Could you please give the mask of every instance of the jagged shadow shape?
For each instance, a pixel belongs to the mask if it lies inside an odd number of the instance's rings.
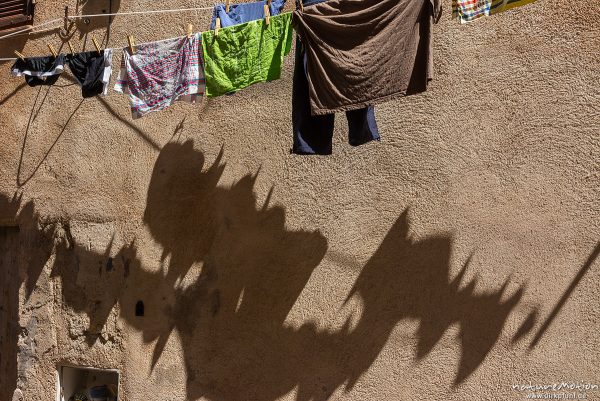
[[[149,186],[144,221],[154,239],[164,248],[164,268],[153,272],[142,268],[135,243],[125,246],[111,259],[112,242],[102,254],[87,250],[72,241],[67,223],[57,224],[56,230],[63,230],[66,240],[58,243],[52,275],[62,278],[65,307],[90,315],[90,328],[86,334],[89,345],[97,340],[114,306],[119,303],[122,318],[136,330],[141,331],[144,343],[154,343],[151,370],[159,363],[170,334],[177,331],[183,349],[188,399],[196,399],[203,396],[212,401],[247,400],[272,401],[296,390],[298,401],[327,400],[339,389],[349,392],[375,362],[388,343],[395,327],[405,319],[418,321],[415,363],[427,358],[451,325],[458,324],[461,353],[454,385],[462,383],[481,365],[498,340],[508,316],[522,298],[524,286],[505,298],[509,278],[497,291],[475,291],[475,278],[463,285],[468,269],[472,270],[476,255],[471,255],[455,278],[450,275],[451,236],[439,235],[413,241],[409,234],[408,210],[404,211],[390,229],[378,248],[364,266],[346,300],[358,298],[363,306],[362,316],[354,326],[348,321],[340,330],[325,330],[308,320],[299,328],[288,325],[286,320],[312,273],[323,259],[327,249],[327,240],[318,232],[288,230],[285,224],[285,210],[281,205],[269,206],[272,190],[263,205],[259,206],[254,191],[257,175],[248,174],[229,187],[217,186],[225,167],[222,150],[206,170],[204,155],[188,142],[165,144],[156,161]],[[135,316],[135,304],[142,299],[146,309],[144,317]],[[198,273],[196,279],[185,281],[193,271]],[[87,281],[77,279],[82,268]],[[98,274],[91,274],[94,266],[98,266]]]
[[[202,174],[204,157],[189,143],[166,145],[156,162],[150,186],[144,221],[154,237],[171,257],[168,269],[154,274],[144,273],[135,281],[159,290],[159,294],[171,294],[169,304],[162,308],[162,329],[125,314],[126,320],[143,332],[145,342],[156,342],[152,359],[152,368],[157,364],[171,332],[177,330],[184,350],[188,387],[188,398],[194,399],[202,396],[214,401],[237,399],[241,396],[267,401],[276,399],[297,388],[299,400],[326,400],[343,384],[348,392],[374,362],[387,343],[394,328],[402,319],[419,319],[416,362],[426,357],[452,324],[459,323],[462,353],[455,381],[456,386],[470,376],[484,360],[498,339],[508,316],[522,296],[522,288],[502,302],[508,281],[497,291],[475,293],[475,280],[460,289],[470,258],[455,279],[450,278],[451,237],[438,236],[414,242],[408,238],[407,210],[402,214],[361,273],[348,297],[360,297],[364,308],[363,315],[353,330],[348,322],[340,331],[322,331],[309,321],[298,329],[286,327],[285,319],[311,273],[323,258],[321,251],[297,271],[301,272],[299,278],[283,277],[275,262],[281,256],[284,267],[297,266],[295,254],[310,258],[311,240],[300,241],[307,249],[281,240],[296,233],[261,233],[262,227],[281,227],[283,209],[270,210],[275,224],[259,225],[261,209],[257,209],[252,191],[256,177],[247,176],[225,191],[218,190],[214,196],[203,193]],[[202,272],[193,284],[183,289],[176,283],[199,261],[203,263]],[[149,300],[157,309],[161,302],[158,295]],[[263,248],[270,250],[260,257]],[[134,296],[126,304],[132,304]]]
[[[471,375],[483,361],[499,337],[507,317],[521,298],[523,289],[518,289],[507,301],[500,301],[508,283],[508,279],[499,291],[474,293],[476,278],[461,287],[461,283],[472,260],[473,254],[468,258],[460,272],[453,280],[450,276],[451,236],[435,236],[414,242],[409,238],[407,210],[405,210],[390,230],[378,249],[362,270],[349,296],[358,296],[364,306],[363,317],[350,336],[371,337],[371,346],[363,346],[360,365],[365,366],[373,363],[387,342],[396,324],[404,319],[417,319],[419,323],[416,335],[418,340],[415,355],[415,361],[423,360],[429,354],[452,324],[460,324],[461,357],[453,386],[458,385]],[[361,371],[350,374],[347,388],[351,389],[361,376]],[[356,346],[360,345],[359,340],[353,340]]]
[[[28,85],[24,82],[20,83],[15,89],[1,100],[0,101],[0,106],[2,105],[16,94],[22,89]]]
[[[51,230],[46,223],[42,221],[40,217],[35,210],[33,202],[22,203],[22,193],[14,193],[12,199],[0,194],[0,218],[17,224],[21,233],[27,233],[23,241],[23,245],[33,247],[34,252],[23,255],[27,268],[26,274],[22,279],[24,282],[25,294],[25,300],[29,299],[35,287],[39,277],[52,251]]]

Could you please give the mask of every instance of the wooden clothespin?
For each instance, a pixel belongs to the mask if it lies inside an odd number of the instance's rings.
[[[187,27],[187,37],[190,38],[191,38],[193,29],[193,25],[192,24],[188,24]]]
[[[225,9],[226,13],[229,13],[230,9],[230,0],[226,0],[225,7]]]
[[[303,12],[304,12],[303,0],[299,0],[300,7],[300,11]]]
[[[270,24],[270,10],[269,5],[265,4],[264,7],[264,12],[266,26]]]
[[[95,37],[93,35],[92,37],[92,41],[96,49],[99,54],[101,53],[101,49]]]
[[[56,57],[57,59],[58,55],[56,51],[52,45],[48,43],[47,46],[50,51],[55,59]]]
[[[220,18],[217,17],[215,23],[214,36],[218,36],[218,33],[221,26],[221,23]]]
[[[75,53],[74,48],[70,40],[68,40],[67,43],[70,50],[71,54],[74,54]]]
[[[15,50],[14,53],[17,57],[23,61],[25,61],[25,56],[21,53],[19,51]]]
[[[136,52],[136,47],[133,35],[127,35],[127,37],[129,45],[130,52],[131,54],[135,54]]]

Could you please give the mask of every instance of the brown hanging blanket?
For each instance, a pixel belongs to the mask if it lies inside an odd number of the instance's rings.
[[[439,19],[440,9],[439,0],[331,0],[303,8],[304,12],[298,11],[294,12],[294,25],[306,50],[312,115],[319,115],[361,108],[398,97],[425,91],[432,74],[431,26]]]

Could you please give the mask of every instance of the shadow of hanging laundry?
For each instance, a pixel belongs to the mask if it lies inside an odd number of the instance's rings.
[[[560,311],[584,276],[593,264],[600,254],[600,242],[599,242],[569,286],[565,291],[563,295],[544,322],[529,345],[529,349],[533,349],[537,345]]]
[[[112,240],[103,252],[91,251],[72,239],[68,221],[47,222],[39,238],[56,254],[50,274],[61,282],[58,298],[64,302],[64,313],[86,313],[90,322],[83,332],[69,335],[85,337],[89,345],[99,341],[115,341],[105,327],[117,302],[121,318],[141,334],[144,342],[153,344],[151,367],[159,364],[171,333],[176,332],[183,351],[187,399],[273,401],[296,391],[298,401],[327,400],[337,391],[348,392],[366,374],[389,343],[395,328],[404,321],[417,321],[415,362],[426,358],[451,326],[458,326],[461,355],[453,384],[461,384],[483,363],[502,333],[508,316],[523,297],[523,285],[507,295],[508,280],[496,289],[475,291],[475,280],[464,280],[475,261],[469,258],[455,278],[450,275],[452,236],[440,235],[414,240],[409,235],[408,209],[403,211],[362,269],[346,299],[358,299],[362,306],[360,318],[354,325],[348,321],[340,329],[321,329],[314,321],[306,320],[299,327],[290,325],[286,320],[312,274],[322,261],[328,248],[328,240],[319,231],[293,230],[286,227],[285,208],[280,205],[258,204],[254,188],[257,176],[248,174],[230,186],[218,186],[225,167],[222,151],[209,166],[203,154],[188,142],[166,144],[157,156],[149,186],[143,220],[153,238],[162,248],[160,269],[150,270],[141,265],[135,241],[114,252]],[[32,263],[43,267],[49,258],[42,261]],[[140,301],[145,308],[140,317]],[[31,221],[37,219],[31,208]],[[525,327],[522,337],[531,329]]]
[[[472,258],[467,260],[459,274],[453,280],[450,276],[451,237],[436,236],[417,241],[409,240],[407,211],[404,211],[388,233],[379,248],[364,267],[353,288],[349,297],[359,297],[364,305],[363,314],[355,330],[349,333],[350,343],[362,351],[355,357],[360,361],[351,365],[366,368],[374,362],[398,322],[404,319],[416,319],[419,323],[415,356],[417,360],[425,358],[439,341],[451,325],[458,324],[460,328],[461,356],[454,384],[458,385],[471,375],[482,363],[498,339],[508,316],[520,300],[524,291],[522,286],[505,300],[501,301],[508,284],[508,279],[498,290],[475,292],[475,278],[465,285],[461,283]],[[350,388],[357,382],[364,370],[360,369],[349,374],[348,383]]]
[[[37,95],[26,127],[17,169],[16,183],[19,188],[25,185],[33,178],[48,156],[63,135],[72,118],[73,118],[80,108],[84,101],[84,99],[82,99],[68,116],[66,121],[53,141],[39,160],[27,173],[24,173],[24,164],[30,130],[32,123],[40,112],[47,96],[50,91],[50,87],[40,87]],[[45,91],[44,96],[41,101],[36,112],[34,113],[37,101],[43,89]]]
[[[205,398],[216,401],[236,399],[275,400],[296,389],[298,400],[327,400],[339,387],[349,390],[372,365],[388,342],[394,328],[404,319],[418,319],[416,361],[426,357],[452,324],[460,326],[461,357],[454,384],[459,385],[479,367],[498,340],[508,316],[520,300],[524,291],[522,287],[506,298],[508,281],[497,290],[475,292],[474,280],[460,287],[469,262],[455,279],[450,278],[451,237],[442,236],[413,241],[409,239],[407,211],[402,214],[363,269],[348,298],[359,297],[364,307],[361,318],[352,330],[349,322],[339,330],[322,330],[309,320],[297,329],[285,323],[286,317],[327,249],[327,241],[317,232],[286,230],[283,207],[257,207],[253,189],[255,176],[246,176],[229,188],[215,187],[223,169],[219,159],[204,172],[204,156],[188,143],[170,143],[163,148],[156,162],[150,183],[144,221],[154,238],[163,248],[163,270],[152,273],[140,270],[131,274],[138,285],[124,293],[121,302],[131,306],[144,295],[147,319],[135,319],[134,308],[124,307],[124,318],[143,333],[144,342],[155,342],[151,366],[158,364],[171,332],[176,331],[183,347],[189,399]],[[199,262],[202,267],[195,279],[185,287],[181,284]]]

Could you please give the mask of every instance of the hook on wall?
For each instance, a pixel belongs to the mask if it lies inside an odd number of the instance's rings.
[[[69,10],[68,6],[65,6],[64,24],[64,30],[68,32],[69,16]]]
[[[63,23],[63,28],[58,30],[58,34],[60,38],[64,41],[66,41],[70,39],[72,35],[71,30],[75,22],[71,21],[70,22],[69,13],[69,7],[65,5],[65,13]]]

